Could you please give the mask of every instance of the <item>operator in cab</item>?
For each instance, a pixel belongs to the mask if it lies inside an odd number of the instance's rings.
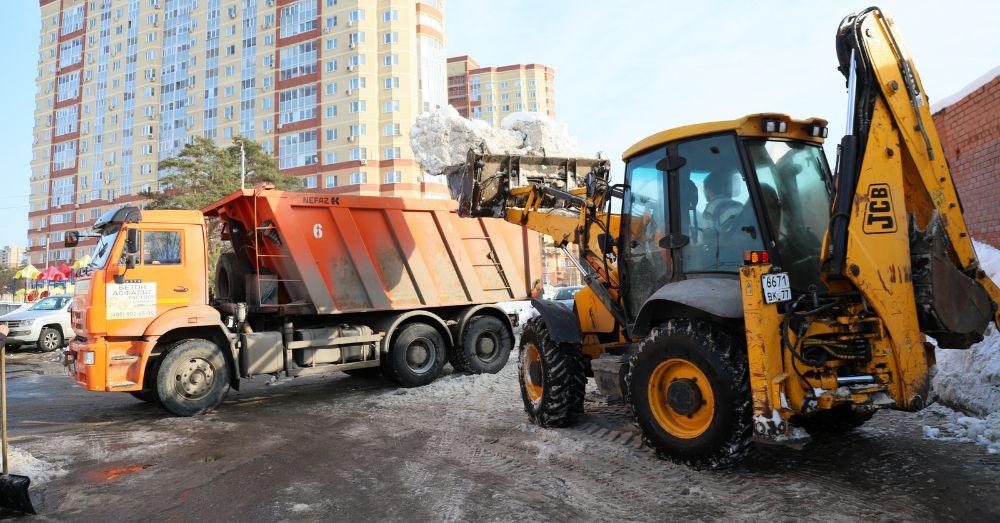
[[[728,170],[720,170],[711,171],[704,180],[703,187],[707,202],[703,214],[704,226],[717,229],[740,213],[743,209],[743,205],[734,199],[733,189],[735,172]]]

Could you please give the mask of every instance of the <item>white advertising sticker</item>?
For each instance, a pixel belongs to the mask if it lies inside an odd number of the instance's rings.
[[[140,283],[106,284],[106,318],[110,320],[123,319],[149,318],[156,316],[156,304],[157,300],[156,283]]]

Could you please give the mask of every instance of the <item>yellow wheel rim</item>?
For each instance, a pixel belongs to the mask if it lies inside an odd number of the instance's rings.
[[[540,353],[536,346],[531,342],[527,342],[524,347],[524,351],[520,371],[525,390],[529,399],[534,403],[538,403],[541,399],[544,389],[542,383],[535,383],[532,378],[532,368],[541,369],[541,358]],[[542,374],[538,371],[537,374]]]
[[[675,358],[660,363],[654,370],[648,382],[647,392],[651,411],[658,424],[671,435],[684,439],[693,439],[704,433],[712,423],[715,409],[714,395],[710,384],[704,373],[695,365],[687,360]]]

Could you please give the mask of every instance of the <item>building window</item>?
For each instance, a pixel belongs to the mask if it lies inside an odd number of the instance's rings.
[[[384,80],[384,85],[385,89],[390,89],[399,88],[400,84],[399,77],[391,77]]]
[[[393,10],[388,10],[384,12],[383,16],[383,20],[387,22],[398,21],[399,17],[398,10],[392,9]]]
[[[314,0],[300,0],[300,1],[282,8],[280,13],[281,19],[281,25],[280,38],[286,38],[300,34],[318,28],[318,19],[317,2]]]
[[[57,77],[57,101],[60,102],[67,100],[77,98],[79,95],[80,83],[80,72],[74,72],[69,74]]]
[[[72,40],[61,43],[59,51],[59,68],[65,68],[80,62],[82,59],[83,37],[79,37]]]
[[[349,103],[349,112],[353,113],[364,112],[366,111],[366,101],[353,101]]]
[[[366,135],[366,128],[367,130],[366,124],[362,123],[357,124],[350,125],[350,136],[362,136]]]
[[[338,134],[336,129],[327,129],[325,133],[325,137],[326,141],[331,142],[336,140],[337,138],[337,134]]]
[[[337,93],[337,84],[335,83],[328,83],[326,87],[326,94],[328,95],[332,95]]]
[[[78,106],[71,106],[65,108],[56,110],[55,131],[55,136],[59,136],[77,131],[78,119]]]
[[[71,8],[64,10],[62,14],[62,22],[60,30],[60,35],[66,35],[74,32],[83,29],[85,20],[84,15],[84,5],[80,4]]]
[[[401,159],[401,147],[391,147],[385,149],[385,153],[384,157],[386,160]]]
[[[399,66],[399,55],[395,54],[390,54],[385,56],[383,62],[385,66]]]
[[[317,176],[313,175],[311,176],[307,176],[303,178],[303,185],[305,189],[313,189],[317,188]]]
[[[286,80],[305,75],[317,73],[318,45],[316,41],[310,41],[286,47],[280,50],[280,59],[281,67],[280,76],[281,80]]]
[[[349,34],[349,42],[350,46],[355,47],[360,44],[366,42],[366,35],[363,31],[361,32],[354,32]]]
[[[356,147],[351,149],[351,161],[367,160],[367,148],[360,148]]]
[[[333,188],[337,187],[337,175],[329,175],[325,177],[324,188]]]
[[[52,170],[57,171],[75,167],[77,146],[76,140],[73,140],[56,144],[53,147],[52,161],[53,163]]]
[[[367,173],[361,172],[356,172],[351,174],[351,184],[360,184],[367,183]]]
[[[337,41],[335,38],[331,38],[326,40],[326,50],[333,50],[337,48]]]
[[[309,165],[313,165],[318,162],[317,153],[318,132],[314,130],[283,135],[279,137],[279,167],[285,169]]]
[[[287,124],[310,119],[317,117],[317,88],[314,84],[286,90],[279,92],[279,108],[282,124]]]
[[[350,89],[360,89],[366,87],[366,78],[360,77],[350,79],[349,86]]]
[[[396,123],[385,124],[384,131],[384,136],[401,136],[401,129],[400,124]]]
[[[356,22],[365,20],[365,9],[354,9],[349,14],[349,21]]]
[[[337,107],[334,105],[330,105],[332,106],[328,106],[326,110],[326,114],[327,118],[333,118],[337,116]]]
[[[326,155],[326,159],[325,164],[330,165],[337,163],[337,156],[336,152],[327,152]]]
[[[388,32],[383,35],[383,44],[394,44],[398,43],[399,39],[398,32]]]
[[[389,184],[390,183],[402,183],[402,175],[401,171],[388,171],[385,175],[385,183]]]
[[[400,109],[400,102],[395,100],[385,101],[384,108],[384,112],[389,113],[394,112],[398,112]]]

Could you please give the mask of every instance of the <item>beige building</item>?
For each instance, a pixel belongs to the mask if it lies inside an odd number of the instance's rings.
[[[554,70],[541,64],[520,64],[497,67],[482,67],[469,56],[448,57],[448,102],[467,118],[484,120],[497,128],[504,117],[514,112],[538,112],[555,117]]]
[[[86,229],[100,214],[125,202],[141,201],[140,193],[158,188],[158,161],[176,155],[195,136],[204,135],[223,143],[240,134],[258,141],[277,158],[281,170],[302,177],[305,187],[365,193],[421,191],[420,171],[409,148],[408,129],[419,113],[447,104],[443,0],[39,0],[42,17],[39,50],[29,221],[29,256],[32,263],[43,263],[48,241],[51,263],[72,260],[90,248],[66,249],[61,242],[66,229]]]
[[[24,247],[16,245],[8,245],[0,249],[0,267],[9,268],[16,268],[20,267],[26,251]]]

